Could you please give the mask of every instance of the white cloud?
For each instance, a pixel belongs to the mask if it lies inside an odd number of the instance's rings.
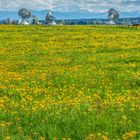
[[[108,10],[108,9],[112,7],[117,9],[120,11],[124,11],[129,12],[136,11],[140,12],[140,0],[0,0],[0,10],[13,11],[18,10],[21,8],[25,7],[31,10],[44,10],[61,11],[79,11],[81,10],[93,12],[104,12]]]

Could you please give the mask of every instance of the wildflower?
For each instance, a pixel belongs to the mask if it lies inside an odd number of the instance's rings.
[[[100,133],[98,133],[98,136],[102,136],[102,134]]]
[[[40,137],[39,140],[47,140],[43,137]]]
[[[6,135],[5,140],[10,140],[10,138],[11,137],[7,136]]]
[[[109,140],[106,136],[102,135],[102,139],[105,140]]]
[[[85,139],[88,140],[95,140],[97,138],[92,134],[91,134]]]
[[[123,120],[126,120],[127,118],[124,114],[122,117]]]

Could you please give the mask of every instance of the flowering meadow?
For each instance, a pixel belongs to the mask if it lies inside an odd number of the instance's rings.
[[[133,27],[97,26],[4,26],[0,26],[0,140],[140,140],[140,27],[137,28]]]

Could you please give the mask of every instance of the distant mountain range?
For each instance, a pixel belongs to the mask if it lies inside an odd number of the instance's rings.
[[[87,11],[83,11],[79,12],[80,11],[66,12],[62,12],[52,11],[54,15],[56,18],[57,19],[92,19],[90,18],[95,19],[93,18],[98,19],[106,19],[107,17],[107,13],[92,13]],[[0,11],[0,20],[8,18],[8,17],[14,19],[19,19],[18,14],[18,12],[16,11],[10,11],[12,12],[6,11]],[[131,13],[126,12],[122,12],[121,14],[120,12],[120,17],[123,18],[129,18],[136,17],[140,17],[140,13],[136,12],[129,12]],[[42,20],[45,18],[46,14],[49,11],[47,10],[44,10],[40,11],[32,11],[33,16],[34,15],[37,15],[41,21]]]

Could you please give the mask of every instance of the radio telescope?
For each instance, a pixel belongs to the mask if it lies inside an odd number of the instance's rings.
[[[112,8],[110,9],[109,9],[108,13],[108,17],[110,20],[109,24],[116,24],[117,20],[119,19],[119,15],[118,11]]]
[[[25,8],[23,8],[19,10],[18,14],[21,19],[22,17],[22,21],[26,21],[25,20],[30,18],[31,16],[31,12],[27,9]]]
[[[45,19],[45,23],[49,25],[56,25],[55,20],[56,19],[51,12],[47,12],[49,13],[47,14]]]
[[[5,24],[12,24],[12,20],[13,21],[11,18],[7,18],[6,20],[5,18]]]
[[[37,17],[38,16],[32,15],[31,19],[31,23],[37,25],[39,24],[39,18]]]

